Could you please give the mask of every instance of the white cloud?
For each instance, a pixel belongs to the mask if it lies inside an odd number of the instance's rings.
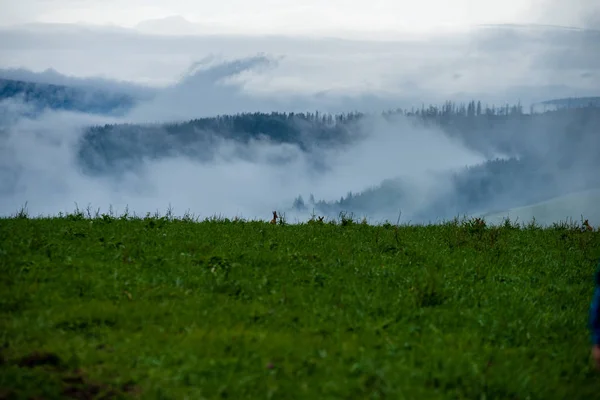
[[[539,101],[539,96],[590,95],[600,90],[599,67],[600,41],[596,33],[549,29],[526,29],[488,28],[470,33],[436,36],[428,40],[378,41],[336,40],[301,38],[225,36],[163,37],[110,31],[40,28],[29,32],[13,30],[0,31],[0,68],[26,68],[37,71],[53,68],[65,74],[82,77],[95,76],[160,85],[176,82],[191,64],[212,55],[225,59],[236,59],[264,53],[279,62],[267,71],[249,71],[235,78],[241,85],[236,91],[252,97],[289,98],[293,96],[316,96],[320,94],[352,96],[374,95],[387,99],[392,108],[406,103],[439,102],[462,94],[492,102]],[[546,89],[559,83],[564,86],[552,94]],[[187,98],[191,101],[198,92],[189,92]],[[547,87],[542,95],[541,87]]]
[[[344,30],[353,31],[403,30],[422,31],[445,27],[458,27],[471,24],[490,23],[531,22],[531,16],[527,12],[532,0],[508,0],[501,2],[490,0],[457,0],[450,2],[443,0],[400,1],[396,0],[330,0],[326,2],[314,0],[297,1],[247,0],[225,0],[217,2],[201,2],[190,0],[86,0],[23,0],[15,3],[11,0],[0,0],[8,12],[3,14],[0,23],[33,21],[50,22],[80,22],[104,24],[109,23],[131,27],[144,20],[179,15],[199,23],[222,27],[244,33],[337,32]]]

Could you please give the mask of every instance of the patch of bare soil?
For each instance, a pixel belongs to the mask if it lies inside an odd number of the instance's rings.
[[[83,371],[78,369],[72,370],[67,369],[65,364],[59,356],[53,353],[45,352],[34,352],[11,363],[22,368],[43,368],[49,372],[61,375],[60,380],[62,384],[62,390],[60,394],[64,399],[91,400],[107,400],[133,396],[140,393],[138,387],[132,382],[128,382],[120,386],[117,386],[94,381],[88,378]],[[5,391],[0,388],[0,400],[6,400],[21,397],[12,391]],[[43,397],[33,397],[29,400],[43,400]],[[3,359],[3,364],[10,364],[7,360]]]

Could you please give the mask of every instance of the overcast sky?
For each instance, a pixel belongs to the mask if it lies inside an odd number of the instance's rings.
[[[13,29],[0,30],[0,69],[19,68],[40,72],[50,68],[70,77],[101,77],[160,86],[177,83],[192,64],[213,56],[230,60],[265,54],[272,60],[268,68],[245,72],[235,77],[237,90],[256,95],[307,95],[382,96],[391,104],[400,104],[402,99],[418,105],[422,102],[438,103],[446,99],[475,98],[496,103],[538,101],[556,97],[596,95],[600,89],[600,31],[577,31],[561,29],[480,29],[458,34],[437,34],[444,26],[465,27],[472,24],[499,23],[528,23],[599,28],[599,0],[452,0],[416,0],[409,2],[398,0],[330,0],[320,4],[313,0],[292,3],[279,0],[224,0],[216,2],[181,0],[0,0],[0,24],[16,24],[29,22],[106,23],[131,27],[145,20],[178,15],[191,21],[221,28],[200,29],[204,32],[223,33],[223,27],[234,27],[237,33],[310,33],[314,36],[326,31],[328,36],[342,36],[367,37],[366,31],[404,29],[433,32],[428,40],[408,41],[405,34],[393,35],[398,40],[384,42],[299,39],[240,35],[233,37],[211,35],[182,37],[133,34],[105,29],[57,28],[46,26],[31,30]],[[154,24],[145,24],[142,32],[161,33],[186,32],[186,22],[176,19]],[[385,108],[371,99],[365,99],[363,103]],[[204,91],[196,88],[190,96],[198,97]],[[231,106],[230,98],[223,95],[223,104]],[[184,104],[194,104],[197,100],[185,99]],[[202,86],[209,77],[199,76]],[[226,107],[217,112],[232,111]]]
[[[10,25],[31,22],[47,22],[109,24],[131,27],[144,20],[179,15],[191,21],[218,27],[226,27],[237,32],[286,33],[350,30],[354,31],[393,30],[430,31],[437,29],[463,27],[474,24],[501,23],[534,23],[589,27],[594,27],[599,21],[600,1],[594,0],[421,0],[311,0],[295,1],[273,0],[225,0],[217,1],[195,0],[0,0],[0,25]]]

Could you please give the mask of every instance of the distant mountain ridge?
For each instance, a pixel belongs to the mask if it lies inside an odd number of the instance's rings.
[[[38,111],[46,109],[77,111],[95,114],[121,115],[132,108],[136,101],[130,95],[99,90],[78,88],[69,86],[5,79],[0,78],[0,100],[13,99],[23,101],[26,105],[31,106]]]
[[[507,23],[503,24],[479,24],[475,25],[476,27],[487,28],[521,29],[554,30],[560,30],[581,31],[600,32],[600,30],[594,29],[571,26],[556,25],[548,24],[514,24]]]
[[[207,27],[202,24],[192,22],[179,15],[174,15],[165,18],[145,20],[137,24],[133,29],[140,32],[145,33],[165,35],[182,35],[205,34],[211,33],[211,31],[214,31],[215,27]]]
[[[242,35],[240,31],[234,27],[226,25],[220,25],[203,22],[193,22],[181,15],[172,15],[162,18],[155,18],[143,20],[131,27],[115,25],[78,23],[29,23],[0,27],[0,31],[11,30],[37,32],[53,32],[74,33],[88,31],[127,34],[143,34],[171,36],[204,35]],[[578,32],[588,32],[594,34],[600,33],[600,29],[595,29],[587,27],[566,26],[545,24],[474,24],[466,27],[466,30],[484,30],[497,29],[520,31],[534,31],[563,32],[567,31]],[[369,30],[353,31],[348,29],[339,31],[349,40],[359,40],[374,36],[376,41],[380,39],[387,40],[386,35],[381,35],[382,31],[378,30],[368,31]],[[339,37],[332,31],[316,35],[323,39],[328,38],[333,39]],[[388,30],[387,35],[398,39],[403,33],[402,31]],[[291,36],[299,36],[314,37],[315,35],[309,32],[291,34]],[[265,36],[287,36],[289,35],[269,33]],[[245,32],[244,35],[252,35],[254,32]]]
[[[582,108],[591,107],[596,108],[600,107],[600,96],[589,96],[585,97],[573,97],[554,99],[547,100],[536,103],[532,105],[532,110],[539,112],[543,112],[552,110],[565,109]]]
[[[150,98],[156,94],[156,89],[154,88],[126,81],[119,81],[111,79],[99,77],[78,77],[65,75],[51,68],[45,70],[40,72],[36,72],[23,68],[6,68],[0,70],[0,79],[25,82],[29,83],[46,84],[69,87],[74,89],[95,90],[106,92],[126,93],[137,98]]]
[[[576,107],[587,106],[600,107],[600,96],[596,96],[592,97],[575,97],[556,99],[548,100],[538,103],[541,104],[556,105],[560,105]]]

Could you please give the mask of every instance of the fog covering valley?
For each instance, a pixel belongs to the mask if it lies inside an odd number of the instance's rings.
[[[291,223],[306,220],[314,214],[334,219],[345,213],[375,223],[387,220],[416,223],[437,222],[467,215],[492,215],[497,219],[510,211],[562,197],[560,208],[548,204],[516,215],[539,218],[542,224],[586,217],[593,224],[600,225],[599,197],[600,173],[600,30],[531,26],[488,26],[470,31],[392,41],[364,41],[328,38],[205,36],[162,37],[135,32],[43,25],[0,30],[0,99],[0,215],[12,215],[26,205],[29,215],[50,215],[84,209],[144,214],[172,210],[175,215],[190,213],[202,218],[214,216],[267,220],[275,209]]]

